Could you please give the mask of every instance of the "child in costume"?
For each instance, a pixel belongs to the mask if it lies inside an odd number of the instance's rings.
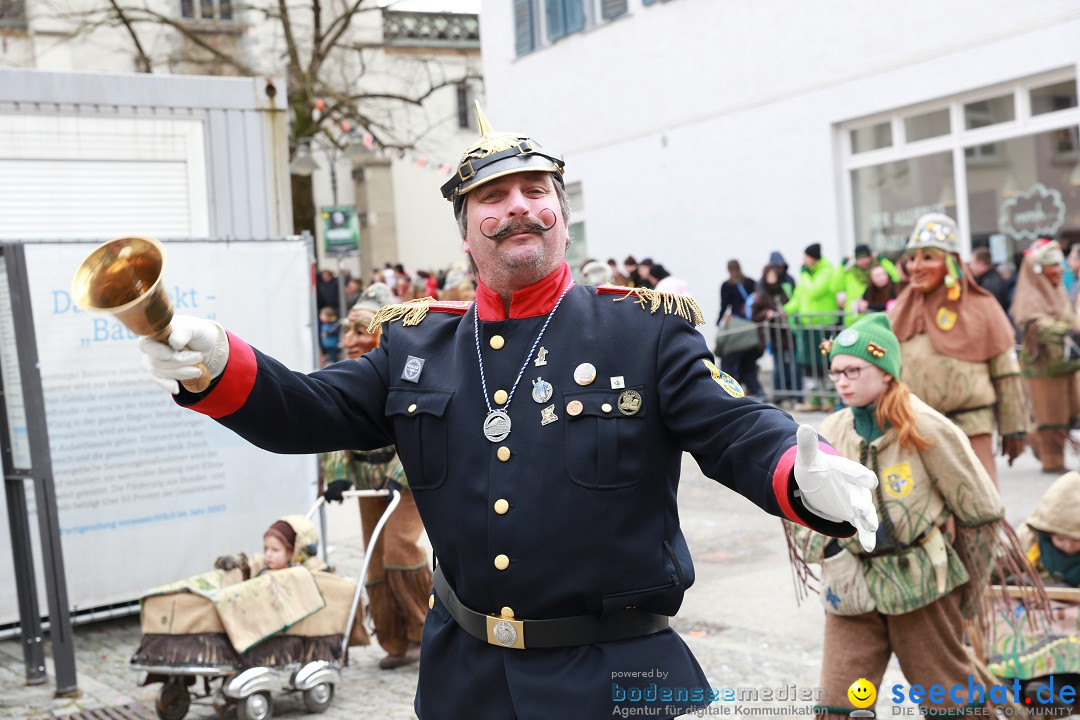
[[[829,375],[847,406],[825,420],[819,432],[843,455],[866,465],[880,478],[874,497],[879,519],[877,547],[868,555],[856,541],[831,539],[802,527],[787,526],[795,544],[797,567],[806,572],[803,563],[822,563],[821,595],[826,612],[822,680],[826,701],[817,710],[831,717],[847,717],[854,709],[847,697],[848,686],[861,677],[878,686],[891,656],[894,652],[910,685],[966,684],[969,675],[980,677],[964,645],[965,620],[980,608],[1004,510],[1000,497],[962,430],[914,395],[901,383],[901,346],[883,312],[864,316],[823,346],[830,363]],[[966,705],[947,698],[933,710],[963,712]]]
[[[303,565],[312,570],[324,569],[325,565],[317,556],[319,540],[318,532],[313,523],[303,515],[288,515],[278,519],[267,529],[263,536],[264,554],[249,557],[244,553],[220,556],[215,560],[214,568],[224,570],[241,569],[245,580],[262,574],[268,571],[284,569],[294,565]]]

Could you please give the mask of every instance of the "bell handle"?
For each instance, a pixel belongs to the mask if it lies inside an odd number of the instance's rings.
[[[201,372],[200,376],[191,380],[184,380],[180,381],[183,386],[191,392],[200,393],[206,390],[209,386],[212,379],[206,366],[200,362],[195,365]],[[168,325],[160,332],[150,337],[156,341],[167,344],[171,333],[171,325]]]

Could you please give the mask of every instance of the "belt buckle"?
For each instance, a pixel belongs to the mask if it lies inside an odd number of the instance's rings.
[[[512,649],[525,649],[523,621],[502,616],[486,615],[487,640],[489,644]]]

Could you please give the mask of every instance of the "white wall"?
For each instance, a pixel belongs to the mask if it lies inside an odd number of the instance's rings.
[[[796,270],[806,244],[821,242],[827,257],[850,253],[848,220],[840,211],[837,123],[1041,72],[1080,64],[1080,4],[1074,0],[1048,0],[1025,4],[1002,0],[968,0],[952,3],[918,0],[901,4],[867,3],[856,0],[742,2],[671,0],[646,7],[630,0],[630,14],[516,58],[510,2],[484,0],[481,18],[489,117],[495,127],[522,130],[566,156],[568,182],[582,181],[587,204],[589,254],[596,257],[652,256],[689,282],[711,321],[716,317],[719,284],[726,278],[726,260],[737,257],[748,274],[757,277],[771,250],[780,249]]]

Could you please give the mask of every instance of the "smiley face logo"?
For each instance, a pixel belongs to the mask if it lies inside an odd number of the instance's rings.
[[[852,704],[857,708],[867,708],[874,704],[876,697],[876,689],[874,685],[864,678],[860,678],[849,687],[848,692],[848,698]]]

